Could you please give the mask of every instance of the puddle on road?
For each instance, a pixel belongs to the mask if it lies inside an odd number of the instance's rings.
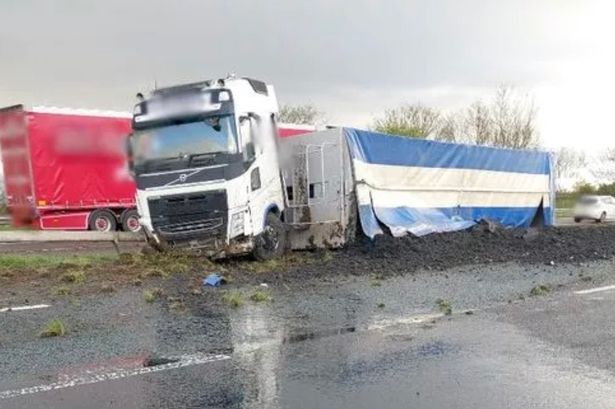
[[[357,331],[356,327],[352,326],[347,327],[319,330],[315,331],[298,333],[290,334],[286,336],[282,339],[282,344],[289,344],[322,338],[327,337],[345,334],[348,333],[353,333]]]

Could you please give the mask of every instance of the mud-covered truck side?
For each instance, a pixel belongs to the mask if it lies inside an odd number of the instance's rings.
[[[383,233],[420,235],[468,228],[479,220],[488,219],[506,226],[528,226],[532,224],[551,224],[553,220],[553,180],[549,153],[456,144],[404,138],[347,128],[338,128],[281,138],[276,130],[277,103],[272,86],[251,79],[228,78],[159,90],[136,106],[131,140],[133,163],[141,222],[151,244],[156,247],[188,247],[219,255],[251,251],[259,258],[277,257],[287,248],[339,247],[352,239],[358,230],[370,237]]]

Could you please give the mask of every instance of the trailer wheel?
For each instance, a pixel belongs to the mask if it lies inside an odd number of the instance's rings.
[[[264,230],[255,240],[255,244],[253,254],[256,259],[262,261],[277,258],[283,255],[285,251],[287,243],[287,235],[286,228],[284,224],[277,215],[273,213],[268,213]]]
[[[142,226],[140,225],[138,212],[134,209],[130,209],[124,211],[121,216],[121,226],[123,231],[131,232],[135,232],[135,233],[140,231]]]
[[[115,215],[111,211],[105,210],[96,210],[90,214],[88,224],[90,230],[104,232],[115,231],[117,227],[117,223]]]

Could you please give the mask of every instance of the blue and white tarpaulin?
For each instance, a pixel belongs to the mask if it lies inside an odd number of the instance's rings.
[[[417,236],[438,232],[445,232],[466,229],[480,220],[491,220],[508,227],[528,227],[537,216],[547,225],[553,224],[554,185],[550,153],[531,150],[516,150],[406,138],[353,129],[344,128],[344,133],[351,152],[361,224],[365,233],[371,238],[382,233],[381,224],[387,226],[393,235],[400,236],[410,233]]]

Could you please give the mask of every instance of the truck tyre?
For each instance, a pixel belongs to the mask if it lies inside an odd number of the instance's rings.
[[[139,222],[139,217],[138,213],[136,209],[128,209],[123,212],[121,216],[121,226],[123,231],[129,232],[133,232],[135,233],[140,231],[142,227]]]
[[[90,214],[88,224],[90,230],[104,232],[115,231],[117,227],[117,221],[115,215],[111,211],[107,210],[100,209],[96,210]]]
[[[253,254],[256,259],[262,261],[277,258],[284,254],[287,244],[287,234],[286,227],[277,215],[273,213],[268,213],[266,220],[265,227],[262,233],[256,237]]]

